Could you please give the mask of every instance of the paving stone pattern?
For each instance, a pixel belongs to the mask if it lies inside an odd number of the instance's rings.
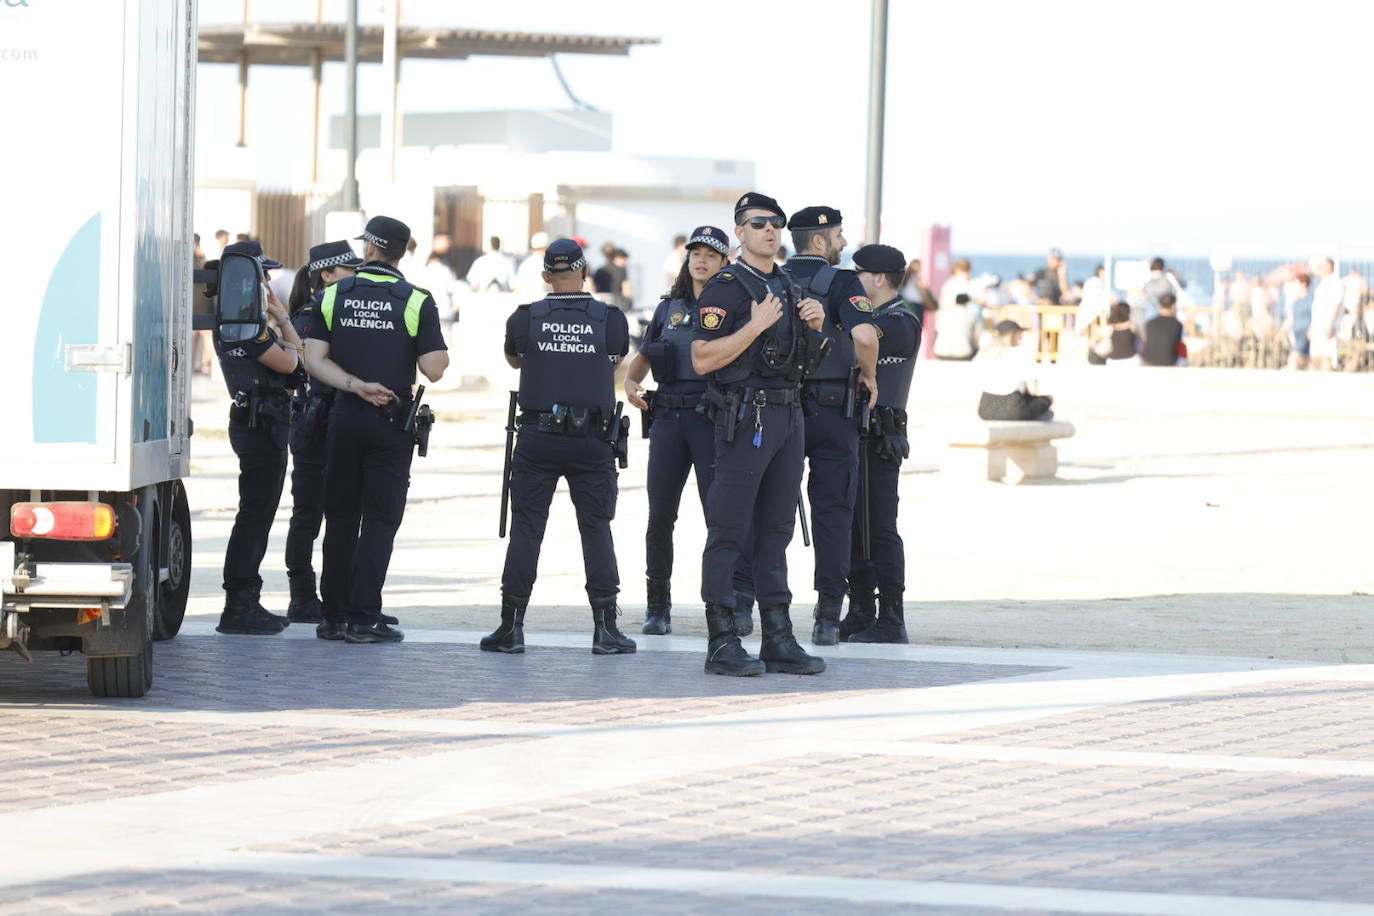
[[[414,717],[496,718],[537,723],[608,725],[669,721],[863,694],[876,690],[941,686],[1055,670],[1042,667],[839,658],[819,677],[719,678],[702,673],[703,655],[675,652],[651,652],[599,658],[586,649],[531,647],[525,655],[508,656],[481,652],[476,646],[416,642],[389,646],[352,645],[314,640],[214,636],[181,638],[156,646],[156,682],[141,708],[252,711],[385,712]],[[7,702],[51,702],[126,704],[130,701],[95,701],[88,696],[82,659],[44,655],[31,665],[7,665],[0,673],[0,711]]]
[[[824,758],[793,758],[670,782],[647,782],[623,790],[564,798],[548,805],[494,809],[444,821],[310,838],[260,851],[321,852],[366,856],[485,857],[503,861],[692,868],[869,878],[1041,885],[1103,890],[1285,897],[1374,902],[1374,886],[1367,880],[1374,851],[1374,780],[1166,769],[832,755]]]
[[[920,738],[912,740],[1060,748],[1373,761],[1374,749],[1367,726],[1374,713],[1374,704],[1368,684],[1341,682],[1299,682],[1242,690],[1216,691],[1109,707],[1021,723]]]
[[[508,737],[379,733],[356,730],[326,730],[303,727],[262,727],[140,721],[91,720],[29,713],[0,718],[0,813],[183,789],[189,787],[310,771],[331,766],[347,766],[382,758],[393,759],[522,740]]]
[[[186,870],[169,872],[115,872],[10,888],[0,903],[0,916],[45,916],[50,913],[101,916],[113,913],[168,914],[364,913],[369,914],[461,913],[467,916],[520,913],[535,916],[599,916],[616,912],[644,916],[674,914],[783,916],[794,913],[939,916],[978,916],[1007,913],[978,907],[930,907],[829,900],[775,899],[759,896],[496,884],[458,884],[436,881],[354,881],[349,879]],[[1017,910],[1018,916],[1056,916],[1050,911]]]

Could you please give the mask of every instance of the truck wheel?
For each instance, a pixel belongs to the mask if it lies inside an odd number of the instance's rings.
[[[94,697],[140,698],[146,694],[153,681],[152,657],[153,647],[150,640],[138,654],[130,656],[113,656],[91,657],[86,658],[88,686]]]
[[[171,639],[177,635],[184,619],[190,587],[192,548],[190,511],[184,487],[180,481],[172,481],[173,496],[167,523],[169,527],[166,541],[168,548],[165,561],[169,574],[159,591],[154,620],[154,638],[159,641]]]

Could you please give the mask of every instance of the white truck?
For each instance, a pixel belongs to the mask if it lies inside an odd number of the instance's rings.
[[[11,53],[0,63],[5,127],[0,132],[0,247],[7,259],[0,281],[0,391],[6,392],[0,458],[0,667],[51,649],[84,652],[90,689],[96,696],[141,697],[153,682],[152,641],[174,637],[185,613],[191,562],[190,513],[182,480],[189,472],[193,142],[196,17],[194,0],[0,0],[0,38]]]

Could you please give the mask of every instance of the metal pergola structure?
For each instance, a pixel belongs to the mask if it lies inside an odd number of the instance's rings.
[[[319,179],[322,66],[326,62],[344,62],[350,59],[349,37],[354,38],[356,61],[390,63],[393,105],[401,59],[463,60],[475,55],[533,57],[549,57],[558,54],[628,55],[630,47],[657,44],[658,38],[401,26],[394,18],[389,25],[359,25],[351,37],[348,23],[325,22],[253,23],[202,26],[199,30],[198,49],[200,63],[236,64],[239,69],[239,146],[246,145],[248,71],[252,65],[311,67],[314,87],[314,123],[312,153],[312,179]],[[397,112],[389,112],[395,144]]]

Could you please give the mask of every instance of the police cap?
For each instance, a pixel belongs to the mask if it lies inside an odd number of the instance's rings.
[[[686,244],[688,250],[697,245],[705,245],[716,251],[722,255],[728,257],[730,249],[728,237],[724,231],[714,226],[702,226],[693,230]]]
[[[857,270],[875,273],[896,273],[905,271],[907,262],[902,252],[894,247],[881,244],[869,244],[858,249],[853,256],[853,264]]]
[[[266,256],[259,241],[238,242],[223,247],[222,254],[237,254],[255,258],[265,271],[266,270],[281,268],[283,264]]]
[[[734,207],[734,216],[737,225],[740,221],[742,213],[752,209],[760,209],[771,212],[785,220],[787,216],[776,200],[760,193],[751,191],[741,196]]]
[[[551,243],[544,252],[543,263],[545,271],[555,273],[581,270],[586,264],[585,256],[581,247],[577,242],[567,238],[561,238]]]
[[[321,244],[312,247],[309,252],[309,258],[306,270],[312,272],[340,266],[355,268],[361,266],[364,262],[354,251],[347,241],[340,240]]]
[[[841,225],[842,221],[841,211],[825,206],[810,206],[797,211],[793,214],[787,225],[788,230],[801,230],[824,229]]]
[[[384,250],[393,251],[405,249],[411,237],[409,227],[399,220],[384,216],[375,216],[369,220],[363,232],[357,239],[366,241]]]

